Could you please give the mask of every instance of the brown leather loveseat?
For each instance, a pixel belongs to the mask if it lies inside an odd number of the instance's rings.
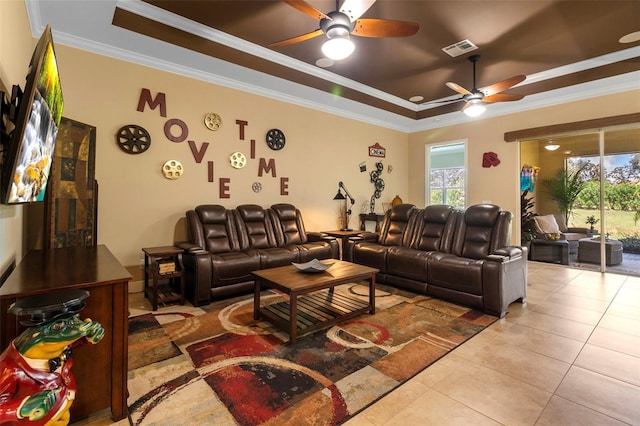
[[[187,232],[190,241],[175,244],[185,250],[183,255],[186,295],[195,306],[207,304],[214,298],[249,292],[253,289],[254,281],[250,271],[287,265],[293,262],[306,262],[315,259],[339,258],[339,246],[335,238],[314,232],[306,232],[300,211],[290,204],[276,204],[265,210],[260,205],[247,204],[238,206],[234,209],[228,209],[220,205],[202,205],[186,212]]]
[[[502,317],[506,314],[509,304],[517,300],[526,301],[527,264],[526,248],[509,246],[509,230],[512,215],[495,205],[487,204],[473,205],[464,210],[444,205],[431,205],[421,210],[410,204],[400,204],[386,212],[380,233],[364,233],[348,242],[345,255],[347,260],[379,269],[376,279],[380,282],[393,285],[435,297],[482,309],[487,313]]]

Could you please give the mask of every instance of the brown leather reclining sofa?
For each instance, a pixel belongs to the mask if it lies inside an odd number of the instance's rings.
[[[524,303],[526,299],[527,265],[527,254],[525,248],[509,246],[509,229],[512,215],[495,205],[487,204],[474,205],[463,210],[444,205],[431,205],[421,210],[410,204],[399,204],[386,212],[380,233],[364,233],[349,240],[344,255],[345,260],[379,269],[376,281],[408,289],[420,293],[481,309],[485,312],[503,318],[510,303],[519,300]]]
[[[250,271],[288,265],[294,262],[306,262],[315,259],[339,258],[339,245],[335,238],[316,232],[306,232],[300,211],[290,204],[276,204],[267,209],[257,205],[248,204],[238,206],[234,209],[228,209],[220,205],[202,205],[186,212],[187,231],[190,241],[175,244],[185,250],[183,255],[186,295],[195,306],[207,304],[213,299],[253,291],[254,281]]]

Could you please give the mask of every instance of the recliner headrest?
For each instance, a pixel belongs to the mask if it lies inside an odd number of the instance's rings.
[[[271,205],[271,209],[275,211],[278,216],[281,220],[295,220],[297,215],[296,214],[296,209],[294,205],[283,203],[278,204]]]
[[[224,223],[226,219],[226,207],[219,205],[199,205],[194,209],[198,215],[199,219],[203,224],[220,223]]]
[[[263,221],[265,217],[265,213],[263,208],[261,206],[252,204],[246,204],[235,207],[240,214],[243,220],[247,222],[256,221]]]
[[[448,205],[430,205],[425,208],[424,219],[425,222],[434,223],[446,223],[448,217],[453,209],[453,207]]]
[[[390,217],[390,221],[404,221],[404,222],[408,221],[412,212],[416,205],[410,204],[398,204],[400,205],[393,206]]]
[[[476,204],[468,207],[465,212],[465,222],[468,226],[493,227],[496,222],[500,212],[500,207],[492,204]]]

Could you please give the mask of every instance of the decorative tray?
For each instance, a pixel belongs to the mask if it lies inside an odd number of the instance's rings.
[[[317,259],[314,259],[310,261],[305,263],[298,263],[292,262],[292,265],[301,272],[305,272],[314,273],[323,272],[330,268],[335,263],[323,263]]]

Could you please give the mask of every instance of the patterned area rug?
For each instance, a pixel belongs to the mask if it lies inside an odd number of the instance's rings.
[[[183,424],[232,425],[335,425],[341,423],[397,387],[496,320],[497,318],[465,307],[379,285],[376,294],[376,314],[362,316],[330,328],[300,337],[294,345],[287,344],[288,336],[265,322],[253,320],[253,295],[218,302],[202,308],[174,305],[153,312],[133,311],[129,323],[129,402],[131,418],[135,425],[179,425]],[[368,287],[356,284],[338,286],[335,291],[367,300]],[[282,295],[267,291],[261,299],[267,304],[282,300]]]

